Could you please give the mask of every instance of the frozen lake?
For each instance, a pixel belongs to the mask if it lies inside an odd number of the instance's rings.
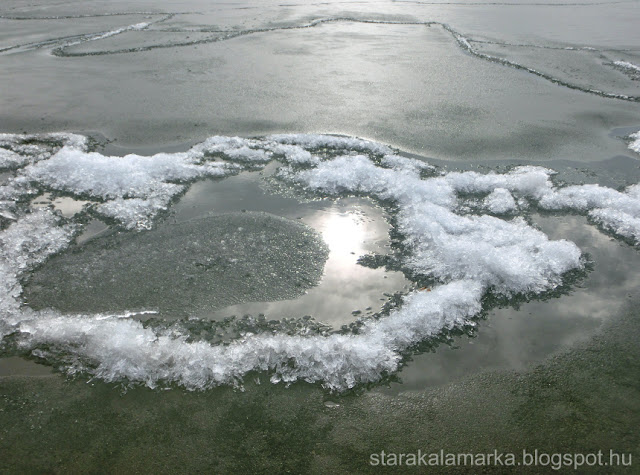
[[[276,2],[10,2],[0,5],[0,373],[1,467],[11,472],[51,470],[188,471],[367,472],[371,453],[428,450],[585,452],[610,449],[637,455],[639,324],[637,320],[640,253],[640,12],[637,2],[465,2],[369,1],[280,4]],[[63,442],[61,433],[73,434],[78,443]],[[184,454],[169,455],[186,440]]]

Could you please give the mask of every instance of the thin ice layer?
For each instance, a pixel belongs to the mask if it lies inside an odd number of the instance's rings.
[[[278,217],[271,214],[246,211],[190,220],[178,224],[164,223],[151,232],[117,234],[87,243],[75,252],[57,256],[31,276],[23,294],[34,309],[41,309],[51,306],[61,311],[77,313],[98,312],[118,312],[151,307],[167,318],[205,317],[215,310],[242,303],[296,299],[320,281],[328,251],[319,233],[298,221]],[[52,287],[49,283],[56,280],[62,274],[66,278]]]

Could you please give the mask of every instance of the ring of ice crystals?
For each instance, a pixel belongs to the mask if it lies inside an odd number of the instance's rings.
[[[443,172],[419,160],[405,158],[387,146],[360,139],[319,135],[273,135],[262,139],[214,136],[184,152],[139,156],[110,157],[88,150],[87,138],[73,134],[25,135],[0,134],[0,168],[7,169],[0,187],[0,337],[5,347],[12,345],[63,366],[67,372],[84,372],[105,380],[147,384],[178,384],[193,390],[224,384],[238,384],[249,371],[268,371],[273,382],[316,381],[333,390],[344,390],[361,383],[374,382],[398,369],[404,351],[417,343],[447,329],[472,323],[480,311],[482,298],[489,292],[509,298],[517,294],[538,294],[558,287],[567,273],[583,267],[580,249],[572,241],[551,240],[521,217],[528,207],[589,214],[591,221],[619,237],[640,245],[640,186],[634,185],[620,191],[596,185],[556,187],[551,180],[553,170],[529,166],[515,168],[505,173]],[[99,201],[90,212],[118,221],[125,229],[144,231],[152,226],[154,218],[194,181],[207,177],[222,177],[264,165],[274,159],[283,163],[276,176],[284,183],[324,195],[360,194],[393,207],[395,230],[405,251],[402,266],[437,283],[430,292],[415,291],[405,296],[402,305],[383,318],[366,321],[356,334],[305,335],[260,333],[216,345],[170,329],[148,327],[127,315],[66,315],[54,310],[34,311],[22,302],[21,279],[52,255],[66,249],[82,225],[62,218],[49,209],[32,210],[24,207],[25,199],[46,190]],[[640,136],[634,136],[630,148],[640,150]]]

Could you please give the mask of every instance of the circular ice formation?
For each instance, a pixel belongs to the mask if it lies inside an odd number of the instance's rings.
[[[204,316],[216,309],[237,303],[290,299],[302,295],[306,289],[318,283],[329,252],[319,233],[304,224],[265,213],[243,212],[192,220],[178,224],[165,224],[149,232],[117,234],[87,243],[75,251],[56,256],[32,276],[23,295],[32,308],[52,307],[65,312],[123,312],[128,310],[153,308],[171,319],[195,315]]]
[[[303,134],[270,136],[262,139],[213,137],[183,153],[116,157],[87,152],[84,142],[75,136],[59,136],[49,156],[21,161],[9,153],[5,154],[18,170],[0,186],[0,203],[15,210],[0,232],[1,315],[0,336],[13,335],[12,344],[52,362],[62,362],[69,372],[83,371],[109,381],[126,381],[150,385],[177,383],[193,390],[223,384],[237,384],[248,371],[269,371],[273,381],[316,381],[333,390],[344,390],[361,383],[373,382],[398,369],[403,353],[418,342],[451,328],[471,323],[482,308],[482,298],[490,292],[508,298],[516,294],[537,294],[559,287],[566,272],[582,268],[581,251],[567,240],[552,241],[520,216],[520,206],[587,213],[607,230],[640,244],[640,198],[637,185],[622,192],[596,185],[556,188],[550,178],[554,171],[539,167],[518,167],[506,173],[438,172],[423,162],[398,155],[390,147],[355,138]],[[356,333],[312,335],[277,332],[251,334],[219,345],[197,339],[179,328],[145,326],[129,314],[65,315],[53,310],[35,310],[23,306],[21,281],[40,263],[69,244],[78,225],[66,223],[50,210],[25,210],[24,197],[50,189],[99,201],[92,211],[119,220],[124,228],[144,230],[152,225],[154,217],[193,180],[208,176],[224,176],[247,168],[258,169],[273,158],[285,163],[277,175],[284,184],[324,195],[360,194],[376,199],[392,212],[401,265],[414,275],[433,282],[432,288],[407,294],[402,305],[381,319],[364,321]],[[461,194],[484,198],[494,214],[509,211],[509,218],[471,213],[459,200]],[[20,150],[21,136],[1,137],[0,147],[30,158],[33,151]],[[46,142],[47,136],[28,140],[31,145]]]

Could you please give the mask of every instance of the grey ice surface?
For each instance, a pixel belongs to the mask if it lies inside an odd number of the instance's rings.
[[[26,301],[34,308],[54,307],[67,312],[110,312],[141,310],[156,310],[171,318],[200,316],[224,306],[249,301],[290,299],[300,295],[320,279],[328,251],[317,232],[302,224],[265,213],[240,212],[193,220],[177,224],[168,224],[146,233],[117,234],[94,240],[77,250],[54,258],[39,272],[35,274],[25,292]]]
[[[624,143],[608,138],[610,128],[640,125],[640,113],[636,100],[608,99],[592,92],[640,97],[640,83],[610,65],[614,61],[638,61],[640,38],[636,2],[546,2],[542,5],[513,2],[459,4],[455,2],[302,2],[282,5],[276,2],[244,2],[218,3],[194,1],[174,3],[138,2],[67,2],[63,4],[9,2],[0,9],[2,39],[0,82],[3,86],[0,125],[4,131],[97,131],[125,147],[162,147],[205,139],[208,135],[260,135],[273,132],[322,132],[364,136],[412,152],[447,160],[541,160],[577,158],[586,163],[628,153]],[[483,54],[513,62],[519,67],[485,58]]]

